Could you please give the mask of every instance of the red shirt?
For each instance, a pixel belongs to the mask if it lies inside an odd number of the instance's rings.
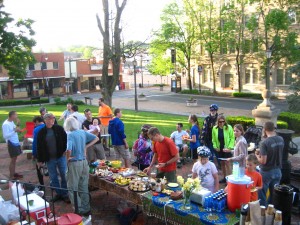
[[[253,182],[253,187],[262,187],[263,183],[262,181],[262,177],[260,173],[256,171],[250,172],[249,172],[247,168],[245,171],[245,175],[249,176]],[[254,201],[258,200],[258,194],[256,190],[255,192],[251,192],[250,201]]]
[[[162,142],[155,142],[153,148],[153,152],[157,154],[159,164],[160,163],[165,163],[167,162],[178,154],[178,151],[175,144],[173,140],[165,136]],[[163,172],[168,172],[176,170],[176,162],[172,162],[174,163],[169,164],[165,167],[160,168],[159,170]]]

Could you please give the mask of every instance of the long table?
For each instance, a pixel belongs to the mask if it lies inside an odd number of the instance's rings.
[[[203,224],[207,225],[218,224],[226,224],[233,225],[239,223],[239,219],[232,213],[227,210],[223,212],[219,213],[215,212],[210,213],[205,211],[201,206],[192,203],[192,208],[189,210],[184,209],[183,204],[183,200],[173,201],[169,201],[170,199],[168,195],[162,194],[158,196],[153,196],[151,191],[145,192],[143,193],[130,191],[127,186],[123,187],[116,184],[105,179],[98,177],[94,175],[90,175],[90,185],[118,195],[122,198],[132,202],[137,205],[142,205],[144,213],[149,216],[153,216],[162,220],[166,220],[172,224],[179,225],[185,224],[192,225],[196,225]]]

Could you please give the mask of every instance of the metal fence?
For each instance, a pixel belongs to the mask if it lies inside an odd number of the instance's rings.
[[[50,191],[50,196],[52,200],[54,197],[54,191],[57,189],[70,192],[73,192],[75,213],[79,215],[78,198],[78,194],[88,194],[89,196],[89,205],[91,201],[91,197],[90,193],[75,190],[62,188],[56,188],[49,186],[42,185],[30,183],[22,182],[18,180],[8,180],[2,179],[1,181],[0,179],[0,184],[10,183],[8,182],[16,183],[17,199],[17,206],[19,210],[19,218],[20,224],[25,216],[28,220],[26,224],[22,223],[22,225],[24,225],[31,224],[32,220],[30,216],[30,211],[28,195],[32,193],[35,193],[35,190],[39,189],[44,191],[44,195],[43,197],[45,210],[46,224],[50,224],[49,220],[53,218],[53,222],[50,223],[53,224],[57,224],[56,218],[57,218],[55,211],[55,202],[50,202],[53,204],[49,204],[50,211],[47,211],[47,205],[46,192]],[[23,187],[25,192],[23,196],[25,196],[26,200],[26,204],[27,204],[25,209],[21,209],[20,204],[20,199],[19,186]]]

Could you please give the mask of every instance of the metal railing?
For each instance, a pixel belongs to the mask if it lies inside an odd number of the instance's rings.
[[[44,197],[43,195],[44,203],[44,207],[46,219],[46,224],[48,225],[49,223],[49,219],[54,219],[53,222],[51,220],[51,224],[58,224],[56,220],[55,209],[55,202],[50,202],[53,204],[49,204],[50,211],[48,213],[47,208],[47,203],[48,203],[45,195],[48,188],[51,192],[51,199],[55,198],[54,197],[54,193],[52,193],[56,190],[60,190],[64,191],[73,192],[75,213],[79,215],[78,198],[78,194],[88,194],[89,196],[89,205],[91,201],[91,196],[89,192],[86,192],[69,189],[53,187],[54,186],[49,186],[31,183],[23,182],[16,180],[1,179],[0,184],[10,183],[8,182],[16,183],[17,197],[17,206],[19,210],[19,218],[20,224],[26,216],[28,220],[26,224],[23,223],[23,225],[29,225],[31,224],[31,220],[29,207],[28,196],[29,194],[34,193],[33,191],[36,187],[40,190],[44,190]],[[26,209],[21,209],[20,200],[19,185],[23,187],[25,191],[23,197],[25,194],[26,202]]]

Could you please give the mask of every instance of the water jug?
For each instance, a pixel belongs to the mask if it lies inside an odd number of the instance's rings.
[[[239,163],[237,162],[233,162],[233,175],[234,179],[238,179],[240,176]]]

